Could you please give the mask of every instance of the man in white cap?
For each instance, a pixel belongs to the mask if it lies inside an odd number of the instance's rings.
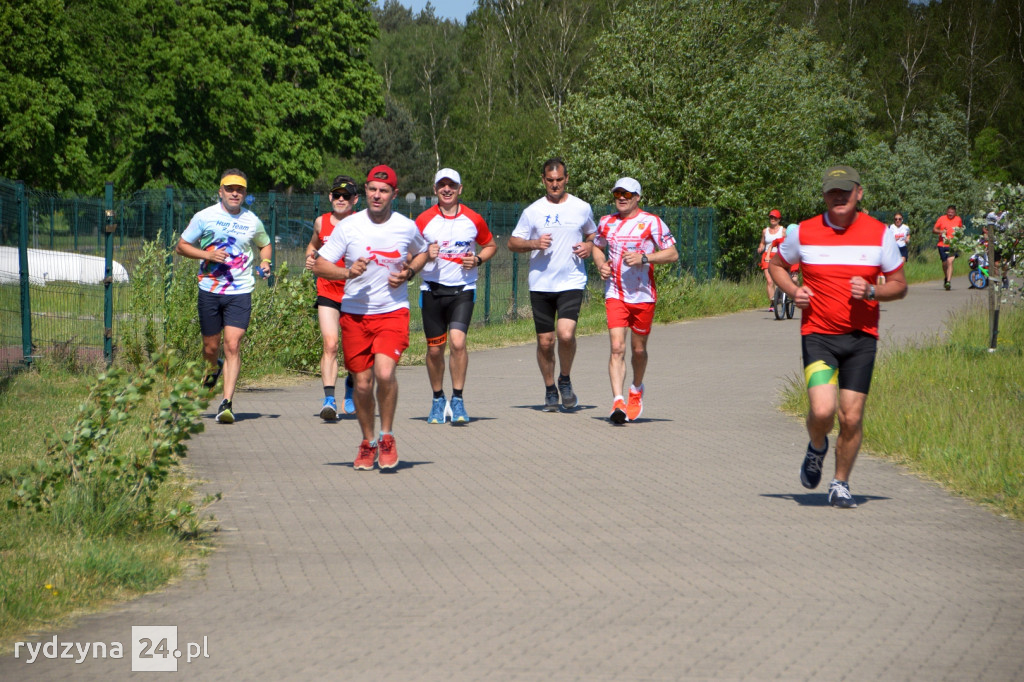
[[[547,195],[534,202],[524,210],[508,242],[509,250],[518,253],[530,253],[529,278],[530,298],[537,338],[537,359],[545,386],[545,401],[542,409],[547,412],[557,412],[560,393],[562,407],[567,410],[576,408],[578,400],[571,383],[570,373],[576,350],[576,326],[587,280],[584,261],[591,253],[596,226],[590,205],[566,192],[568,175],[564,160],[556,157],[543,162],[542,175]],[[555,357],[556,339],[560,374],[555,385]]]
[[[864,409],[872,377],[878,337],[879,302],[904,298],[907,288],[902,259],[892,232],[882,223],[857,209],[864,192],[857,171],[848,166],[835,166],[824,172],[822,193],[827,212],[804,221],[788,234],[768,266],[773,279],[802,311],[801,330],[804,373],[810,409],[805,423],[810,437],[800,474],[803,487],[813,489],[820,483],[823,462],[828,450],[828,438],[838,412],[839,428],[835,451],[835,476],[829,485],[828,502],[839,509],[857,507],[849,487],[849,477],[860,447]],[[800,263],[804,282],[800,286],[790,278],[789,266]]]
[[[450,168],[443,168],[434,177],[434,190],[439,202],[419,215],[415,223],[428,244],[427,263],[421,273],[421,307],[423,328],[427,343],[426,364],[433,397],[428,419],[428,424],[443,424],[450,416],[452,424],[465,424],[470,420],[465,408],[463,395],[468,365],[466,339],[474,308],[476,284],[480,265],[493,257],[498,247],[485,221],[478,213],[460,203],[462,188],[460,173]],[[445,350],[450,341],[451,348],[449,363],[452,383],[452,399],[446,402],[443,386],[445,367],[444,362]]]
[[[609,366],[613,403],[609,418],[615,425],[637,420],[643,411],[644,377],[648,361],[647,345],[652,326],[657,296],[653,265],[676,262],[678,255],[673,235],[661,218],[640,209],[641,186],[637,180],[624,176],[616,182],[612,192],[617,212],[600,218],[592,256],[605,286],[606,311],[611,347]],[[633,380],[628,392],[628,400],[624,397],[626,333],[631,330],[631,360]]]

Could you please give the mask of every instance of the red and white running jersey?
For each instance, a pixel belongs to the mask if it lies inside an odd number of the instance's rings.
[[[476,254],[476,245],[489,243],[493,238],[485,221],[478,213],[460,203],[457,214],[450,218],[443,215],[438,204],[420,214],[415,221],[420,232],[429,244],[437,243],[440,247],[437,259],[432,262],[428,262],[421,272],[422,278],[421,290],[428,290],[427,282],[435,282],[445,286],[463,286],[468,290],[475,289],[478,276],[478,268],[466,270],[462,267],[463,256]]]
[[[787,267],[800,263],[804,284],[812,293],[809,307],[802,311],[801,335],[814,333],[836,335],[860,331],[878,337],[879,306],[877,301],[858,300],[852,299],[850,279],[858,275],[874,285],[879,274],[890,274],[902,269],[902,258],[892,234],[884,224],[865,213],[858,213],[853,223],[846,229],[832,227],[824,214],[804,221],[789,232],[777,253]]]
[[[339,303],[343,299],[345,281],[341,280],[329,280],[322,278],[317,278],[316,284],[317,294]],[[332,222],[332,212],[327,212],[321,216],[319,236],[323,244],[327,244],[336,224]],[[344,266],[343,259],[337,265]]]
[[[320,256],[333,263],[344,257],[345,267],[349,267],[361,257],[369,260],[367,270],[358,277],[346,280],[345,294],[341,302],[341,312],[351,314],[379,314],[409,307],[407,286],[389,287],[388,274],[402,272],[408,254],[419,254],[426,250],[427,245],[414,222],[396,212],[383,224],[374,223],[368,216],[367,209],[346,217],[336,225],[329,240],[320,251]]]
[[[596,248],[608,247],[608,261],[612,268],[612,275],[604,282],[606,299],[619,299],[626,303],[656,303],[657,295],[653,264],[630,267],[623,262],[623,256],[630,251],[652,254],[657,250],[676,245],[674,237],[661,218],[648,212],[641,211],[632,218],[624,220],[617,214],[602,216],[594,242]]]

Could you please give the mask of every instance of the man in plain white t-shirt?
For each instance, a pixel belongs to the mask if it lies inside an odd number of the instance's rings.
[[[584,259],[590,257],[597,228],[590,205],[566,192],[568,174],[564,161],[557,157],[547,160],[542,167],[542,175],[547,194],[524,210],[509,240],[508,247],[513,253],[530,253],[529,274],[530,297],[537,338],[537,360],[546,387],[543,411],[557,412],[560,392],[562,407],[568,410],[578,406],[578,399],[572,388],[570,372],[576,349],[575,331],[587,281]],[[556,339],[560,372],[556,388],[555,373],[555,355]]]

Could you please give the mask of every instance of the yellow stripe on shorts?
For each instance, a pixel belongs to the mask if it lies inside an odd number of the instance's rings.
[[[808,388],[816,386],[829,384],[834,385],[838,385],[838,370],[826,364],[824,361],[818,360],[806,366],[804,370],[806,384]]]

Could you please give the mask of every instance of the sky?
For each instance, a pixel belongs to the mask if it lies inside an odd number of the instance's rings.
[[[434,7],[436,15],[440,17],[454,19],[464,24],[466,15],[476,7],[476,0],[431,0],[431,3]],[[414,13],[421,11],[427,3],[427,0],[400,0],[401,4],[411,8]],[[378,4],[382,4],[382,0],[378,0]]]

